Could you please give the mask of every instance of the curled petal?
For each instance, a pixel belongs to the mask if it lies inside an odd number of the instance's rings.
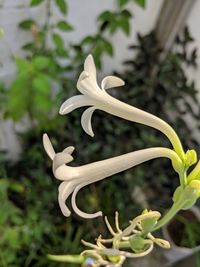
[[[91,120],[93,113],[94,112],[96,108],[95,107],[91,107],[87,109],[87,111],[86,109],[82,115],[81,119],[81,123],[82,127],[87,134],[93,137],[94,136],[94,132],[93,132],[91,124]]]
[[[76,187],[72,195],[72,197],[71,201],[73,209],[76,213],[78,215],[81,217],[88,219],[93,218],[95,218],[99,216],[102,216],[102,212],[101,211],[91,214],[86,213],[82,211],[77,207],[76,202],[76,196],[78,192],[80,189],[88,184],[88,182],[86,183],[82,183]]]
[[[70,98],[63,103],[60,108],[59,113],[62,115],[69,113],[74,110],[80,107],[84,106],[88,106],[92,105],[92,100],[91,100],[87,97],[83,95],[77,95],[75,96],[74,96]]]
[[[104,90],[115,87],[123,86],[126,83],[123,80],[115,76],[108,76],[104,78],[101,83],[101,88]]]
[[[88,74],[89,72],[89,76],[93,79],[96,80],[96,68],[93,57],[90,53],[90,55],[88,55],[84,63],[84,69]]]
[[[73,181],[68,182],[64,181],[66,182],[62,182],[59,187],[58,192],[59,190],[58,199],[59,205],[62,212],[64,216],[70,216],[71,212],[70,211],[66,205],[65,202],[66,200],[73,191],[75,187],[75,185]]]
[[[154,242],[155,243],[159,246],[163,248],[168,249],[170,248],[170,243],[167,241],[163,239],[157,238],[156,238],[153,240]]]
[[[47,133],[43,134],[43,145],[45,149],[45,150],[49,157],[53,160],[54,156],[55,156],[55,152],[50,140],[47,134],[45,134]]]

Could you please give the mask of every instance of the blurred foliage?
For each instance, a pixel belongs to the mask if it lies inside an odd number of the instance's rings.
[[[75,87],[76,80],[86,55],[93,53],[99,69],[102,65],[102,56],[106,54],[113,57],[114,49],[109,36],[120,30],[128,35],[130,31],[130,22],[132,15],[127,8],[128,3],[135,2],[143,8],[145,1],[117,1],[116,10],[107,10],[98,15],[96,33],[84,37],[77,44],[67,41],[67,34],[75,29],[66,19],[68,11],[68,4],[66,0],[30,0],[30,8],[44,8],[44,23],[31,16],[19,23],[19,28],[31,36],[31,41],[23,45],[23,49],[26,55],[24,59],[14,55],[9,47],[10,54],[17,68],[17,74],[15,79],[11,81],[9,86],[0,83],[0,98],[1,106],[0,110],[2,119],[11,119],[16,123],[25,118],[30,121],[31,129],[19,136],[23,147],[21,158],[17,163],[11,163],[6,161],[3,154],[0,167],[0,266],[5,267],[33,266],[37,267],[46,266],[53,267],[59,265],[48,260],[46,255],[50,253],[54,254],[79,253],[81,249],[80,240],[83,236],[87,239],[96,236],[98,232],[103,232],[104,228],[100,219],[85,223],[85,221],[75,217],[69,218],[63,217],[59,209],[57,201],[57,184],[51,173],[50,164],[43,150],[41,139],[42,133],[48,129],[50,136],[54,137],[53,141],[58,148],[66,144],[67,139],[77,143],[83,154],[76,163],[81,163],[91,161],[91,157],[104,146],[101,133],[98,144],[92,144],[86,148],[81,142],[83,134],[79,124],[79,114],[75,113],[68,119],[58,116],[58,108],[64,99],[72,94]],[[113,214],[113,208],[110,202],[110,195],[116,192],[115,203],[117,210],[124,207],[121,201],[121,196],[118,192],[118,181],[108,187],[105,194],[105,200],[103,204],[96,186],[91,186],[90,192],[83,190],[82,205],[90,211],[98,209],[101,205],[107,214]],[[112,153],[112,147],[107,146],[107,153],[101,154],[102,158]],[[58,20],[52,19],[53,13],[57,8]],[[108,142],[115,143],[111,135],[108,135]],[[4,39],[4,31],[0,28],[0,37]],[[126,198],[123,203],[128,204],[130,198]],[[86,143],[90,138],[84,136]],[[72,127],[74,121],[76,125]],[[124,183],[118,179],[122,185]]]

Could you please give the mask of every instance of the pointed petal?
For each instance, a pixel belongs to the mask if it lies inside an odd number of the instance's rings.
[[[47,134],[45,134],[47,133],[43,134],[43,145],[45,149],[45,150],[49,157],[53,160],[54,156],[55,156],[55,152],[50,140]]]
[[[75,147],[71,146],[68,147],[63,150],[63,153],[70,154],[71,155],[75,149]]]
[[[94,136],[94,132],[93,132],[91,124],[91,120],[93,113],[96,108],[95,107],[91,107],[87,109],[87,111],[86,109],[82,115],[81,120],[81,124],[83,129],[86,133],[92,137]]]
[[[84,63],[84,70],[89,73],[89,76],[96,80],[96,68],[93,57],[90,53],[90,55],[88,55]]]
[[[58,177],[58,174],[59,168],[61,168],[63,164],[64,165],[72,161],[73,159],[73,157],[69,154],[68,154],[61,152],[62,153],[57,153],[54,158],[53,163],[53,172],[56,177]]]
[[[62,115],[69,113],[74,110],[78,108],[83,106],[87,106],[92,105],[92,101],[87,97],[83,95],[78,95],[74,96],[68,99],[62,104],[60,108],[59,113]]]
[[[108,76],[104,78],[101,83],[101,88],[104,90],[115,87],[123,86],[126,83],[123,80],[115,76]]]

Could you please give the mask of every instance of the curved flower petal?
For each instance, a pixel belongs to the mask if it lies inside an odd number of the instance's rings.
[[[88,184],[88,182],[84,183],[82,183],[77,186],[73,192],[71,201],[73,209],[76,213],[78,215],[84,218],[95,218],[99,216],[102,216],[102,212],[101,211],[91,214],[86,213],[82,211],[77,207],[76,202],[76,196],[78,192],[80,189]]]
[[[70,98],[63,103],[60,108],[59,113],[62,115],[69,113],[74,110],[80,107],[85,106],[89,106],[93,104],[91,99],[83,95],[77,95]]]
[[[93,57],[90,53],[90,56],[89,54],[85,60],[84,65],[84,70],[89,73],[89,75],[92,79],[96,80],[96,68]]]
[[[70,211],[66,205],[65,202],[68,197],[73,191],[75,187],[75,186],[74,182],[70,181],[71,182],[68,182],[64,181],[66,182],[62,182],[59,187],[58,192],[59,190],[58,199],[59,205],[62,212],[64,216],[70,216],[71,212]]]
[[[104,90],[115,87],[123,86],[126,83],[123,80],[115,76],[108,76],[104,78],[101,83],[101,88]]]
[[[83,92],[81,85],[81,81],[82,81],[87,78],[89,77],[89,73],[85,71],[81,72],[81,73],[77,82],[77,89],[83,94],[84,94],[84,90]]]
[[[45,134],[47,133],[43,134],[43,145],[45,149],[45,150],[49,157],[53,160],[54,156],[55,156],[55,152],[50,140],[47,134]]]
[[[93,132],[91,124],[91,120],[93,113],[94,112],[96,108],[95,107],[91,107],[87,109],[87,111],[86,109],[82,115],[81,120],[81,124],[83,129],[86,133],[92,137],[94,136],[94,132]]]

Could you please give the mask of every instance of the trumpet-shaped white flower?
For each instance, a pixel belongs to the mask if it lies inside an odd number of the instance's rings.
[[[72,206],[75,212],[81,216],[85,218],[93,218],[98,216],[102,216],[102,211],[92,214],[88,214],[80,211],[76,205],[76,196],[79,190],[83,187],[87,185],[101,180],[117,173],[121,172],[146,161],[157,158],[162,157],[169,158],[172,162],[176,164],[177,169],[181,169],[182,163],[180,159],[176,153],[172,150],[166,148],[158,147],[154,148],[150,148],[128,153],[123,155],[92,163],[77,167],[73,167],[66,165],[73,160],[72,153],[75,147],[68,147],[59,153],[55,153],[52,145],[46,133],[43,137],[43,144],[46,151],[48,155],[53,161],[52,167],[55,178],[62,181],[59,187],[59,192],[58,199],[60,207],[62,212],[65,216],[69,216],[71,212],[66,205],[65,202],[72,193]]]
[[[90,54],[85,61],[84,67],[84,71],[81,73],[77,83],[77,88],[83,95],[77,95],[70,98],[63,103],[60,109],[60,114],[64,115],[72,111],[77,108],[85,106],[90,106],[83,114],[81,119],[81,123],[83,128],[88,135],[94,136],[94,134],[91,125],[91,118],[93,113],[95,109],[99,109],[111,114],[122,118],[131,121],[143,124],[154,128],[164,133],[168,138],[172,144],[174,149],[183,161],[185,154],[182,147],[181,143],[176,133],[171,126],[164,121],[157,117],[151,114],[122,102],[111,96],[105,91],[109,88],[123,86],[124,82],[120,78],[113,76],[108,76],[103,79],[101,83],[101,89],[98,85],[96,79],[96,69],[93,58]]]

